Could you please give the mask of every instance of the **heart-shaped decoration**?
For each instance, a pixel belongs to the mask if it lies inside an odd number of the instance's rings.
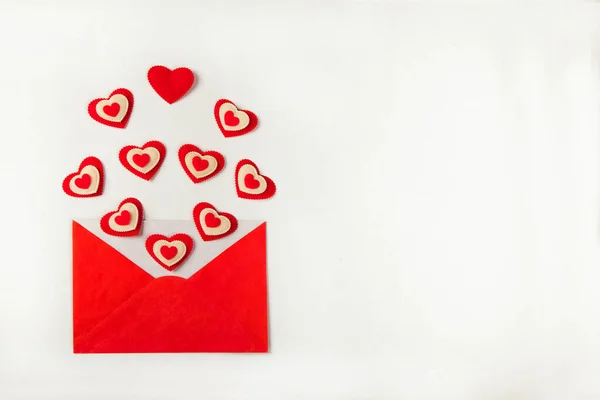
[[[202,239],[205,241],[215,240],[229,235],[237,229],[238,223],[236,218],[231,214],[223,212],[218,212],[210,203],[203,202],[196,205],[193,210],[193,219]]]
[[[147,74],[149,83],[159,96],[168,103],[171,104],[183,97],[192,87],[195,79],[194,74],[189,68],[182,67],[171,70],[166,67],[157,65],[150,68]]]
[[[101,161],[95,157],[86,157],[80,164],[79,169],[77,172],[69,174],[63,181],[62,187],[65,193],[74,197],[92,197],[101,195],[103,191],[104,173]]]
[[[137,147],[132,145],[126,146],[121,149],[119,153],[119,160],[125,168],[137,176],[148,181],[157,173],[164,160],[166,153],[166,148],[160,141],[149,141],[141,147]]]
[[[270,178],[264,175],[261,175],[259,170],[255,163],[248,159],[244,159],[239,161],[236,167],[235,177],[237,194],[241,198],[257,200],[260,199],[266,199],[272,197],[276,191],[276,185]]]
[[[237,108],[233,102],[225,99],[221,99],[216,102],[214,110],[215,119],[219,128],[225,137],[231,137],[243,135],[255,129],[258,123],[258,120],[255,114],[248,110],[241,110]]]
[[[133,95],[128,89],[120,88],[113,91],[109,97],[96,99],[90,102],[88,106],[88,113],[93,119],[105,125],[117,128],[125,128],[130,117],[133,106]]]
[[[135,198],[127,198],[121,202],[117,210],[109,212],[102,217],[100,223],[101,229],[106,233],[115,236],[135,236],[140,233],[143,219],[143,208],[141,202]]]
[[[211,178],[223,170],[225,163],[223,155],[216,151],[206,151],[204,152],[196,146],[191,144],[184,144],[179,150],[178,154],[181,165],[188,176],[195,184]]]
[[[146,240],[145,245],[148,252],[154,260],[167,270],[172,271],[184,263],[190,254],[193,248],[193,240],[188,234],[179,233],[169,237],[159,234],[150,235]]]

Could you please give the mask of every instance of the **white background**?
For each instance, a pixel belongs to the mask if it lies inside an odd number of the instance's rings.
[[[154,1],[44,2],[0,1],[0,172],[2,200],[0,283],[0,398],[5,399],[517,399],[600,399],[600,269],[598,136],[600,129],[600,10],[593,2],[493,2],[479,3],[399,2]],[[268,220],[271,354],[260,355],[202,354],[72,355],[70,221],[74,217],[98,217],[131,194],[142,199],[148,218],[190,218],[193,205],[205,199],[243,219]],[[186,141],[223,152],[229,163],[221,177],[194,187],[179,167],[175,150]],[[154,181],[146,183],[121,168],[116,153],[125,144],[140,144],[153,138],[166,142],[168,158]],[[170,107],[146,83],[145,72],[154,64],[192,67],[200,81],[191,94]],[[106,194],[96,199],[71,199],[61,191],[61,181],[87,155],[96,155],[106,164]],[[87,117],[87,103],[123,85],[135,93],[134,111],[126,131],[104,127]],[[237,159],[251,157],[278,185],[278,194],[268,202],[248,202],[235,197],[232,172]],[[245,137],[224,139],[212,119],[212,106],[222,96],[258,113],[261,128]]]

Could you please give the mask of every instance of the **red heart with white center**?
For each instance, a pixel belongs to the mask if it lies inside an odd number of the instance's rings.
[[[169,68],[162,66],[152,66],[147,73],[148,80],[151,86],[161,98],[170,104],[174,103],[182,97],[192,88],[195,79],[194,74],[189,68],[181,67],[171,71]]]
[[[241,110],[236,107],[234,103],[226,99],[221,99],[216,102],[214,110],[215,119],[219,128],[225,137],[231,137],[243,135],[250,132],[255,129],[258,124],[258,120],[255,114],[248,110]]]
[[[189,256],[193,248],[193,240],[188,234],[179,233],[169,237],[159,234],[150,235],[146,240],[145,246],[148,252],[153,259],[164,268],[170,271],[172,271],[184,263]]]
[[[232,214],[217,211],[210,203],[203,202],[195,205],[193,212],[193,218],[200,235],[204,241],[208,241],[222,238],[231,234],[238,228],[238,220]]]
[[[157,173],[161,166],[166,155],[166,148],[160,141],[149,141],[141,147],[137,147],[132,145],[126,146],[121,149],[119,153],[119,160],[124,167],[135,175],[148,181]]]
[[[141,202],[135,198],[127,198],[120,203],[118,209],[104,215],[100,221],[100,228],[106,233],[115,236],[135,236],[140,233],[143,219],[143,208]]]
[[[63,185],[62,186],[65,193],[74,197],[92,197],[101,195],[103,191],[104,172],[102,164],[98,158],[94,157],[86,157],[80,164],[79,169],[77,172],[69,174],[63,181]]]
[[[268,177],[261,174],[255,163],[248,159],[244,159],[239,161],[236,167],[235,177],[236,181],[236,190],[239,197],[241,198],[257,200],[270,198],[276,193],[276,184]]]
[[[180,163],[185,172],[192,181],[192,182],[197,183],[207,180],[213,177],[223,170],[225,163],[223,155],[216,151],[203,151],[195,145],[189,144],[184,144],[179,150],[178,154]]]
[[[97,98],[90,102],[88,106],[88,113],[93,119],[105,125],[117,128],[125,128],[130,117],[133,106],[133,95],[128,89],[120,88],[113,91],[109,97],[105,98]]]

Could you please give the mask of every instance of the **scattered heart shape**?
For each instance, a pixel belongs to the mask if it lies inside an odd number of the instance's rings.
[[[209,241],[219,239],[234,233],[238,226],[238,220],[231,214],[217,211],[210,203],[202,202],[196,205],[193,210],[193,219],[202,239],[205,241]]]
[[[248,159],[244,159],[239,161],[236,167],[235,177],[236,183],[236,189],[238,197],[246,199],[258,200],[270,198],[276,193],[276,184],[268,177],[261,174],[255,163]]]
[[[119,160],[124,167],[135,175],[143,179],[148,181],[153,178],[160,168],[166,156],[166,149],[163,143],[156,141],[149,141],[141,147],[130,145],[123,147],[119,152]]]
[[[178,152],[178,155],[181,166],[192,182],[197,183],[210,179],[222,171],[225,165],[225,161],[223,155],[216,151],[203,151],[195,145],[189,144],[183,144]]]
[[[117,209],[106,214],[100,219],[100,228],[106,233],[115,236],[125,237],[138,235],[141,230],[143,218],[143,208],[141,202],[135,198],[127,198],[122,201]]]
[[[193,239],[188,235],[183,233],[179,233],[169,237],[159,234],[155,234],[151,235],[147,238],[145,243],[146,249],[152,258],[165,269],[172,271],[184,263],[189,256],[193,249]]]
[[[241,110],[236,107],[234,103],[226,99],[221,99],[216,102],[214,109],[214,113],[217,125],[225,137],[231,137],[243,135],[250,132],[255,129],[258,124],[258,120],[255,114],[248,110]]]
[[[182,67],[171,70],[164,66],[157,65],[152,67],[148,70],[147,77],[150,84],[157,94],[170,105],[181,98],[193,87],[195,78],[194,73],[188,68]]]
[[[101,195],[103,191],[104,175],[103,167],[101,161],[95,157],[87,157],[81,162],[77,172],[69,174],[63,181],[62,187],[65,193],[73,197],[92,197]]]
[[[132,111],[134,99],[132,94],[128,89],[120,88],[113,91],[109,97],[105,98],[97,98],[90,102],[88,106],[88,113],[96,121],[108,126],[122,129],[126,126]]]

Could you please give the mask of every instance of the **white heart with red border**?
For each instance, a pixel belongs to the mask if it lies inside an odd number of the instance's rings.
[[[246,193],[254,195],[259,195],[266,191],[267,187],[267,182],[264,177],[260,175],[255,167],[250,164],[245,164],[239,169],[237,179],[240,190]],[[250,188],[246,186],[245,179],[247,175],[252,175],[254,179],[258,181],[260,185],[256,188]]]
[[[82,168],[80,173],[72,178],[69,183],[69,188],[75,193],[81,195],[87,195],[96,193],[98,191],[100,180],[100,174],[98,170],[95,166],[88,165]],[[75,181],[78,179],[83,177],[85,175],[89,175],[91,180],[89,187],[85,189],[76,186]]]
[[[250,119],[247,113],[238,109],[233,103],[226,102],[221,105],[219,109],[219,117],[223,128],[229,131],[238,131],[243,129],[247,127],[250,123]],[[235,117],[239,120],[238,124],[234,126],[227,125],[225,122],[225,114],[230,111],[231,111]]]
[[[146,173],[152,170],[159,163],[160,159],[160,152],[156,148],[152,147],[148,147],[144,149],[134,148],[127,152],[126,159],[131,166],[138,171],[142,173]],[[149,162],[143,167],[137,165],[134,161],[134,156],[139,155],[144,155],[144,154],[149,156]]]
[[[187,252],[187,248],[184,242],[178,240],[174,240],[170,242],[162,239],[155,242],[152,248],[154,254],[161,262],[169,267],[176,264],[183,258],[184,258]],[[169,259],[163,256],[160,250],[163,246],[174,247],[177,249],[177,253],[173,258]]]
[[[127,97],[122,94],[115,94],[108,99],[100,100],[96,105],[96,113],[102,118],[108,121],[113,122],[121,122],[125,117],[127,113],[129,104]],[[119,105],[119,112],[114,116],[107,115],[104,111],[104,107],[113,105],[115,103]]]
[[[138,209],[134,204],[130,203],[126,203],[121,205],[118,211],[111,215],[108,220],[108,226],[112,229],[117,232],[127,232],[131,231],[135,229],[137,225],[139,216]],[[129,212],[130,216],[129,222],[125,225],[118,224],[115,219],[122,215],[120,214],[124,211]]]
[[[184,161],[187,167],[191,173],[195,178],[202,178],[207,176],[213,173],[218,167],[218,162],[216,158],[212,156],[208,155],[202,155],[197,152],[191,151],[184,156]],[[194,167],[193,162],[196,157],[197,157],[208,162],[208,167],[202,170],[198,170]]]
[[[199,221],[202,228],[205,234],[211,236],[215,236],[223,234],[229,231],[231,227],[231,222],[227,217],[219,215],[217,211],[213,209],[209,208],[205,208],[200,212],[199,217]],[[215,227],[211,227],[207,226],[206,221],[206,215],[211,214],[216,218],[220,220],[219,226]]]

